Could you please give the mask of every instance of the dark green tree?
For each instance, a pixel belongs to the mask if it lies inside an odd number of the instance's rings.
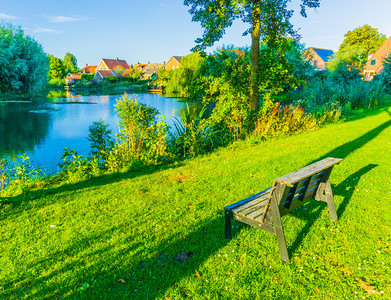
[[[348,32],[344,36],[345,38],[340,47],[337,53],[344,52],[347,48],[350,52],[354,49],[358,49],[367,55],[370,54],[374,54],[379,47],[386,41],[386,36],[378,31],[379,30],[368,25],[364,25]]]
[[[204,30],[203,37],[196,40],[198,45],[193,49],[198,50],[202,50],[213,45],[217,41],[223,37],[226,28],[230,27],[235,19],[240,19],[251,26],[244,34],[251,33],[252,38],[251,53],[251,61],[252,67],[250,92],[249,109],[253,111],[258,110],[259,104],[259,69],[260,41],[261,35],[271,50],[277,44],[279,39],[288,34],[294,34],[293,26],[290,22],[293,11],[288,9],[287,5],[290,0],[184,0],[185,5],[191,6],[189,11],[192,15],[192,21],[200,22]],[[305,6],[313,8],[319,7],[320,0],[301,0],[301,14],[306,17]]]
[[[0,92],[5,93],[9,92],[32,93],[38,92],[45,86],[47,81],[46,77],[48,70],[48,61],[46,55],[43,51],[42,46],[30,37],[25,35],[23,31],[18,27],[13,26],[9,24],[0,25]]]
[[[75,73],[79,72],[79,69],[77,65],[77,61],[76,57],[72,54],[68,52],[65,56],[63,62],[63,63],[65,70],[65,74],[71,73]]]

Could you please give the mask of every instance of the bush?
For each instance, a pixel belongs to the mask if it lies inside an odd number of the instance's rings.
[[[53,78],[55,79],[51,79],[49,82],[49,85],[56,86],[61,86],[61,87],[65,86],[65,80],[63,79],[57,78]]]
[[[112,135],[112,131],[108,129],[108,125],[102,120],[98,122],[94,122],[89,128],[89,135],[88,139],[90,142],[91,154],[96,156],[101,159],[106,160],[108,156],[114,145],[114,139]]]
[[[119,120],[118,124],[120,129],[118,136],[118,143],[113,150],[113,155],[123,156],[126,163],[132,159],[148,162],[158,163],[160,158],[166,155],[168,126],[165,124],[163,116],[159,122],[158,117],[159,113],[157,109],[137,101],[137,99],[130,99],[126,94],[115,106]],[[112,162],[114,158],[110,158]]]
[[[257,117],[254,133],[263,137],[263,138],[267,138],[269,136],[275,136],[281,134],[291,134],[301,130],[307,130],[312,129],[317,127],[317,121],[315,117],[311,114],[305,112],[303,107],[290,105],[286,106],[280,106],[280,103],[276,103],[274,106],[265,110],[261,110]]]
[[[61,159],[63,162],[58,164],[61,170],[59,173],[54,176],[54,180],[58,179],[62,182],[76,183],[77,182],[88,179],[94,176],[101,174],[100,161],[95,157],[91,158],[80,156],[76,150],[72,150],[65,148],[64,153]]]
[[[175,133],[170,135],[170,151],[175,155],[180,157],[195,156],[210,151],[213,147],[213,139],[212,137],[214,133],[212,127],[207,127],[207,120],[203,118],[206,110],[206,106],[203,106],[198,112],[195,108],[191,109],[187,103],[185,111],[184,109],[180,119],[176,118],[174,123]]]

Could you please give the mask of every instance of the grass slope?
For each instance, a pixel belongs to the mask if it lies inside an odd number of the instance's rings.
[[[319,130],[258,144],[240,142],[211,154],[155,171],[149,170],[112,176],[105,176],[77,184],[30,192],[28,195],[1,199],[0,220],[0,298],[15,299],[53,299],[57,298],[108,299],[331,299],[378,298],[391,299],[391,107],[365,115],[357,120],[328,126]],[[271,186],[273,179],[328,156],[344,158],[343,162],[334,168],[331,178],[339,220],[335,225],[329,218],[327,207],[324,203],[311,203],[282,218],[291,261],[288,265],[280,261],[276,238],[271,234],[233,221],[233,240],[224,239],[224,206]]]

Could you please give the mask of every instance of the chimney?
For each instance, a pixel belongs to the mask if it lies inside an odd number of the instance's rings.
[[[114,59],[117,61],[120,59],[116,58]]]
[[[88,63],[86,63],[85,65],[87,68],[88,64]]]
[[[149,64],[150,64],[149,60],[148,63]]]

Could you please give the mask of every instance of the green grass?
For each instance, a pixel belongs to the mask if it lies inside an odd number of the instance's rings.
[[[1,199],[0,220],[0,299],[50,299],[63,298],[100,299],[349,299],[375,298],[391,299],[391,107],[375,111],[353,121],[330,125],[318,130],[257,144],[249,141],[237,143],[208,155],[160,169],[146,169],[136,172],[102,177],[72,185],[53,187]],[[232,241],[224,239],[224,214],[223,207],[270,186],[275,178],[328,156],[339,157],[344,159],[333,171],[331,178],[339,220],[335,225],[331,220],[325,203],[311,203],[282,218],[291,261],[288,265],[281,262],[277,242],[274,235],[234,221]]]

